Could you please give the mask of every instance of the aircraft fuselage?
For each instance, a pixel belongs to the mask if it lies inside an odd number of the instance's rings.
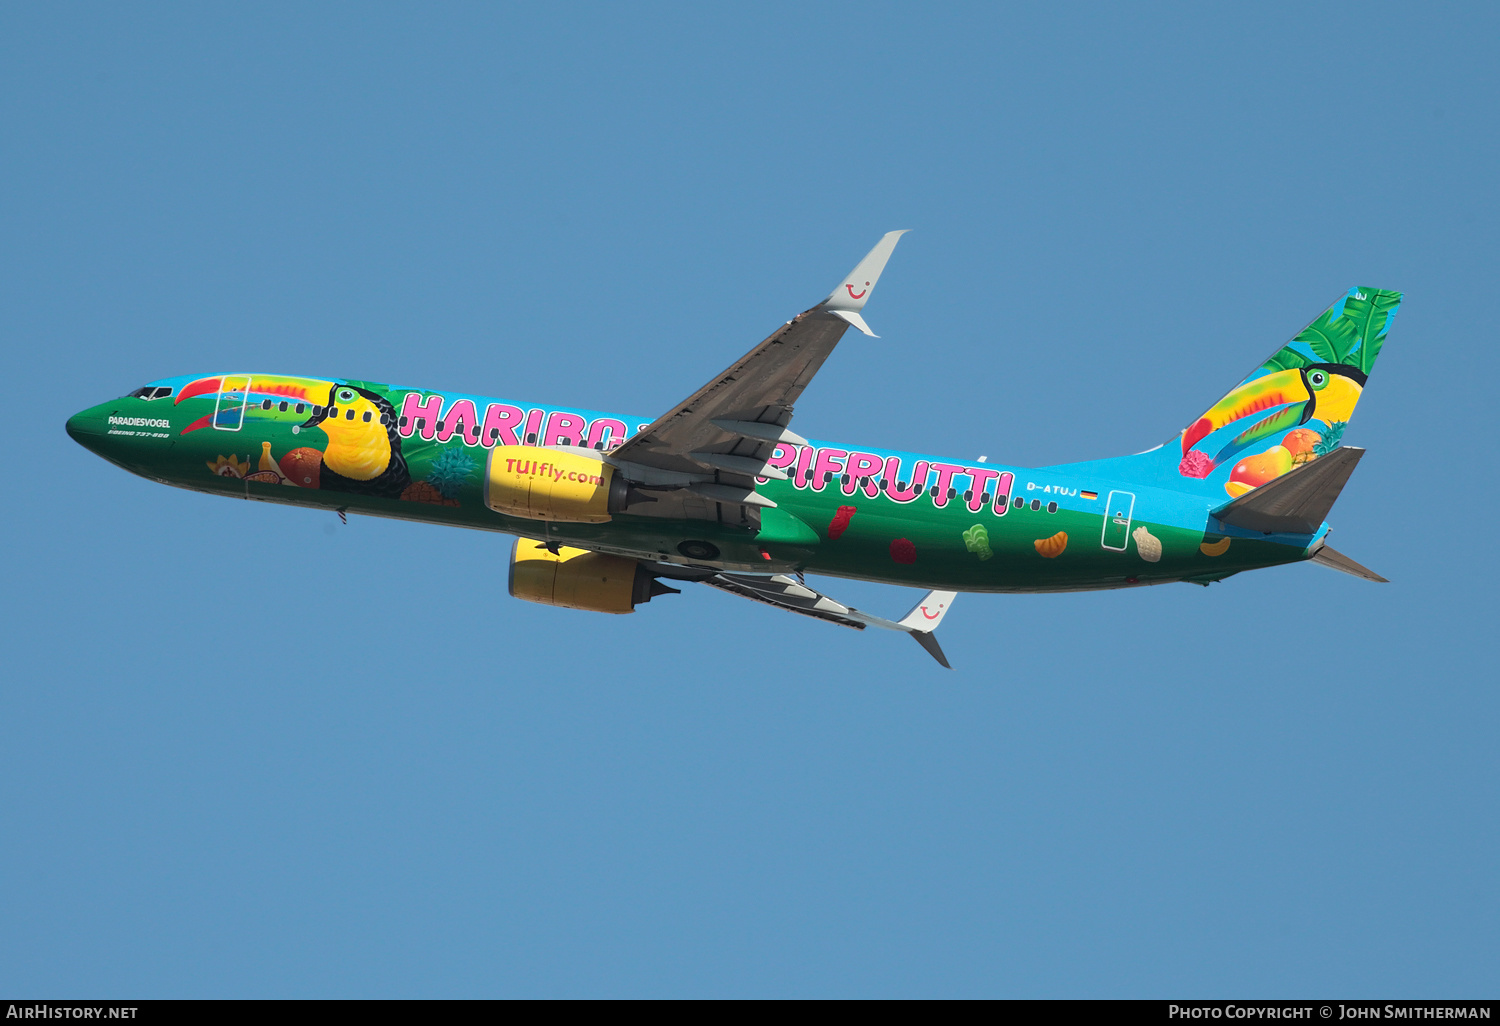
[[[71,417],[67,430],[81,444],[133,473],[170,485],[231,497],[495,531],[648,561],[763,574],[795,570],[919,587],[982,592],[1038,592],[1101,589],[1189,580],[1204,584],[1243,570],[1305,559],[1320,535],[1266,536],[1212,519],[1213,500],[1139,481],[1117,480],[1087,463],[1035,469],[818,441],[778,445],[768,464],[787,479],[758,478],[756,492],[776,506],[756,509],[699,496],[648,472],[636,475],[643,488],[627,509],[598,524],[532,519],[498,511],[489,500],[490,459],[499,449],[540,476],[575,474],[576,458],[610,461],[609,452],[650,423],[645,418],[367,382],[253,374],[171,378]]]

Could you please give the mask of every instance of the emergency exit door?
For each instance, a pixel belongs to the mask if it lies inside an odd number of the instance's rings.
[[[243,424],[249,392],[250,377],[246,375],[225,375],[221,381],[221,387],[216,399],[215,409],[212,425],[216,430],[239,431]]]
[[[1123,491],[1113,491],[1108,494],[1101,544],[1103,548],[1118,551],[1125,551],[1128,544],[1135,494]]]

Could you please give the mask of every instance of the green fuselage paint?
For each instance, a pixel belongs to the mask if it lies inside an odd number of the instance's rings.
[[[82,411],[68,421],[68,431],[80,444],[129,471],[158,482],[220,495],[501,532],[655,562],[702,565],[746,573],[802,571],[919,587],[980,592],[1039,592],[1100,589],[1188,580],[1203,584],[1240,571],[1305,559],[1321,534],[1266,536],[1218,523],[1210,514],[1228,499],[1192,477],[1177,488],[1179,452],[1036,469],[821,442],[777,446],[770,462],[788,479],[760,479],[756,491],[777,505],[758,511],[703,499],[694,518],[651,515],[651,502],[631,506],[603,524],[524,519],[494,511],[485,503],[486,459],[497,445],[535,446],[539,462],[553,449],[605,460],[609,452],[647,424],[642,418],[356,381],[246,374],[164,379],[129,396]]]

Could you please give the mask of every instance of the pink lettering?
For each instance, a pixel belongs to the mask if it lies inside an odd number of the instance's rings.
[[[525,428],[526,434],[524,444],[537,444],[544,414],[544,410],[534,409],[528,412]]]
[[[784,470],[794,464],[797,460],[798,455],[796,447],[785,444],[778,443],[775,447],[771,456],[767,462],[772,467]]]
[[[842,460],[849,455],[845,450],[835,449],[818,449],[813,470],[811,486],[815,492],[821,492],[827,481],[841,474],[844,468]]]
[[[996,489],[992,511],[997,515],[1004,516],[1010,508],[1010,494],[1012,490],[1015,475],[1009,472],[1002,472],[996,484]]]
[[[841,486],[845,495],[852,495],[856,489],[862,487],[867,495],[874,498],[879,495],[878,483],[872,478],[878,478],[880,470],[884,465],[884,459],[873,454],[861,452],[855,452],[850,455],[847,465],[848,481]]]
[[[1001,476],[1000,471],[971,467],[966,471],[971,478],[972,482],[967,505],[971,512],[977,512],[983,508],[987,501],[986,496],[989,482],[994,480]]]
[[[924,492],[929,471],[929,463],[924,460],[916,461],[912,478],[909,482],[903,480],[901,476],[902,458],[894,456],[888,459],[886,466],[886,478],[890,483],[886,490],[887,496],[893,500],[902,503],[909,503]]]
[[[433,439],[436,428],[436,422],[440,416],[444,398],[440,395],[431,396],[424,401],[417,401],[421,398],[419,393],[409,393],[404,397],[401,419],[398,423],[398,433],[404,437],[409,437],[420,428],[423,439]]]
[[[524,417],[523,411],[516,407],[504,404],[492,403],[487,407],[480,440],[489,448],[496,444],[519,445],[520,441],[516,429]]]
[[[437,434],[439,442],[446,442],[455,434],[470,444],[477,444],[477,438],[470,439],[469,435],[477,429],[478,417],[473,401],[466,399],[458,399],[451,403],[446,413],[440,422],[442,426]]]
[[[553,412],[548,418],[542,444],[547,445],[563,444],[573,446],[581,445],[582,433],[586,423],[584,419],[572,414]]]
[[[795,467],[792,472],[793,485],[798,488],[806,488],[809,484],[810,465],[816,453],[812,446],[797,447]]]
[[[949,494],[955,474],[962,474],[965,468],[958,465],[936,462],[931,464],[932,468],[938,472],[938,478],[935,486],[936,491],[933,497],[934,504],[938,509],[946,506],[949,500]]]
[[[619,442],[623,442],[626,436],[627,429],[623,422],[609,418],[599,418],[592,422],[588,430],[586,445],[590,448],[607,450],[612,449]]]
[[[783,444],[777,444],[774,448],[771,456],[767,462],[769,466],[784,470],[794,464],[797,458],[795,447]],[[770,479],[763,477],[756,477],[757,482],[764,483]]]

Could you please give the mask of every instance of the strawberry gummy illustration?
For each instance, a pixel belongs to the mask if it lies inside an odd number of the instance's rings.
[[[828,528],[828,536],[830,540],[838,540],[847,528],[853,516],[857,511],[857,507],[844,505],[839,507]]]
[[[909,565],[915,563],[916,557],[916,550],[914,544],[906,538],[899,538],[892,541],[890,545],[891,558],[897,563]]]
[[[1216,468],[1213,460],[1203,452],[1190,449],[1183,457],[1179,465],[1179,472],[1182,476],[1201,479],[1206,477]]]

